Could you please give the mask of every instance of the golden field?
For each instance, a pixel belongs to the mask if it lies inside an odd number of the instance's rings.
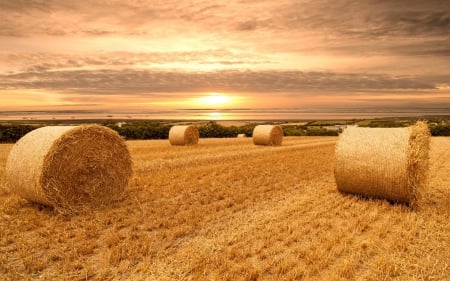
[[[431,138],[429,187],[423,193],[419,210],[413,211],[403,205],[395,205],[382,200],[370,200],[337,192],[333,172],[336,137],[286,137],[281,147],[255,147],[250,139],[201,139],[198,146],[172,147],[167,140],[127,141],[133,160],[134,176],[122,200],[102,209],[72,216],[57,214],[49,208],[20,199],[0,188],[0,280],[450,280],[450,138]],[[4,185],[4,173],[7,156],[12,145],[2,144],[0,148],[0,185]]]

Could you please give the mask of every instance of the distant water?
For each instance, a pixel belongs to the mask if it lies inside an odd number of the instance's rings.
[[[359,110],[338,110],[332,111],[316,110],[318,111],[299,109],[229,109],[225,110],[205,109],[176,109],[174,110],[156,110],[127,112],[109,111],[85,111],[81,110],[73,111],[0,111],[0,120],[60,120],[101,119],[124,119],[171,120],[319,120],[342,119],[364,119],[388,117],[414,117],[440,115],[450,115],[450,109],[405,110],[385,110],[381,109]]]

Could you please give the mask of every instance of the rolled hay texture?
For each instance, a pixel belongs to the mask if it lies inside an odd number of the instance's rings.
[[[198,143],[199,139],[199,132],[196,126],[190,125],[186,125],[182,126],[172,126],[169,132],[169,141],[171,145],[194,145]]]
[[[13,147],[7,159],[6,172],[6,179],[9,190],[30,201],[36,202],[55,207],[60,210],[71,211],[83,206],[93,206],[104,205],[120,197],[128,183],[132,173],[132,162],[127,146],[121,137],[114,131],[108,128],[96,125],[83,125],[81,126],[55,126],[43,127],[32,131],[21,138]]]
[[[282,144],[283,135],[283,131],[280,125],[259,125],[254,128],[253,133],[253,141],[255,145],[267,145],[278,146]]]
[[[428,155],[430,143],[430,134],[427,124],[423,122],[417,122],[414,126],[406,128],[358,128],[349,127],[342,133],[336,147],[335,177],[338,190],[342,192],[362,195],[368,197],[382,198],[392,201],[406,203],[412,207],[416,207],[420,193],[426,182],[428,167]]]

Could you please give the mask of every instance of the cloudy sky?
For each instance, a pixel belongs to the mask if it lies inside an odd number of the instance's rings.
[[[362,109],[367,108],[390,109],[450,109],[450,7],[447,1],[435,0],[335,0],[270,0],[88,0],[0,0],[0,110],[58,110],[75,109],[148,110],[166,108],[275,108]]]

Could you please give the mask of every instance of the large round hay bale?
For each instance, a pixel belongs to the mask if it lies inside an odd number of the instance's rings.
[[[393,201],[406,203],[415,207],[419,193],[425,183],[428,166],[428,156],[430,137],[428,126],[422,121],[413,126],[408,128],[347,128],[341,135],[336,147],[336,153],[335,176],[338,190],[342,192],[362,195],[369,197],[383,198]]]
[[[280,125],[259,125],[254,128],[253,133],[253,141],[255,145],[270,145],[277,146],[282,144],[283,135],[283,131]]]
[[[83,125],[81,126],[55,126],[43,127],[32,131],[20,139],[13,147],[7,159],[6,174],[8,188],[13,192],[30,201],[36,202],[55,207],[60,210],[74,210],[82,206],[90,206],[104,205],[119,197],[127,185],[132,174],[132,164],[130,154],[124,141],[116,132],[108,128],[96,125]]]
[[[181,126],[172,126],[169,132],[169,140],[170,144],[175,145],[194,145],[198,143],[199,139],[199,132],[196,126],[190,125],[185,125]]]

